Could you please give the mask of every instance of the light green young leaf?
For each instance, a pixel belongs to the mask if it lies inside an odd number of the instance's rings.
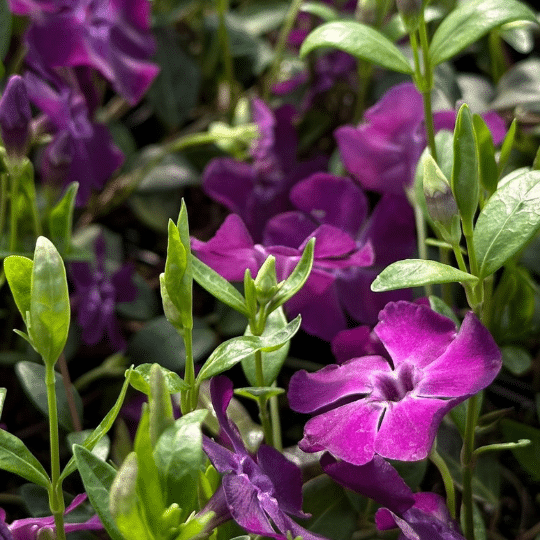
[[[496,190],[499,176],[495,156],[495,152],[493,140],[491,133],[484,119],[479,114],[473,114],[473,120],[474,130],[476,134],[476,138],[478,146],[480,182],[490,195]]]
[[[537,22],[534,13],[524,4],[516,0],[469,0],[459,4],[443,21],[436,31],[430,44],[429,53],[431,64],[435,66],[451,58],[458,53],[481,38],[491,30],[511,21],[526,20]]]
[[[2,388],[4,387],[0,388],[0,418],[1,418],[2,413],[6,395],[7,392],[6,388]]]
[[[407,74],[414,73],[408,60],[392,42],[377,30],[358,22],[350,21],[335,21],[323,24],[310,33],[304,41],[300,50],[300,56],[304,56],[313,50],[323,47],[337,48],[354,56],[368,61],[394,71]]]
[[[419,259],[408,259],[395,262],[385,268],[377,277],[371,285],[371,290],[375,292],[380,292],[398,289],[421,286],[429,284],[436,284],[458,282],[476,282],[478,278],[468,273],[459,270],[451,266],[434,261]]]
[[[150,442],[154,448],[158,439],[163,432],[174,423],[173,412],[170,394],[166,386],[165,377],[159,364],[153,364],[150,370],[149,389],[150,387],[149,404],[149,426]]]
[[[49,229],[51,237],[60,252],[64,254],[68,253],[71,247],[72,235],[73,214],[75,206],[75,200],[79,185],[79,182],[72,182],[68,187],[63,197],[51,211],[49,217]]]
[[[114,520],[109,509],[109,503],[110,497],[109,493],[116,474],[115,469],[92,454],[90,451],[79,445],[74,445],[73,449],[76,463],[88,497],[92,505],[99,517],[104,527],[112,540],[125,540]]]
[[[511,124],[505,137],[501,147],[501,151],[499,156],[498,169],[498,177],[500,178],[509,159],[510,155],[514,142],[517,126],[517,121],[518,120],[514,119]]]
[[[473,236],[473,240],[478,262],[480,278],[484,278],[492,274],[502,266],[514,255],[524,248],[540,228],[540,171],[526,171],[507,182],[501,181],[501,185],[485,205],[477,220]]]
[[[173,221],[169,219],[168,226],[168,238],[167,255],[165,269],[165,284],[169,297],[176,308],[180,311],[182,305],[185,301],[182,297],[180,285],[186,271],[187,259],[186,251],[180,239],[179,231]]]
[[[148,364],[141,364],[135,368],[131,376],[130,383],[135,389],[148,395],[150,394],[150,373],[151,369],[154,364],[146,363]],[[177,393],[183,390],[186,390],[190,387],[182,380],[178,374],[165,368],[160,366],[165,379],[165,383],[167,387],[169,394]]]
[[[50,480],[45,470],[39,461],[37,460],[20,439],[8,432],[0,429],[0,469],[16,474],[29,481],[48,489],[50,484]]]
[[[15,255],[7,257],[4,261],[4,271],[14,299],[24,321],[26,322],[27,313],[30,311],[31,297],[31,281],[32,277],[33,261],[25,257]]]
[[[307,2],[303,2],[300,11],[306,13],[317,16],[322,19],[326,22],[333,21],[339,19],[340,15],[335,9],[328,5],[318,2],[314,2],[311,1]]]
[[[53,364],[58,360],[67,340],[70,322],[71,309],[65,268],[61,257],[53,244],[46,237],[39,237],[36,243],[32,273],[31,288],[31,296],[28,325],[28,332],[34,347],[41,355],[45,363]]]

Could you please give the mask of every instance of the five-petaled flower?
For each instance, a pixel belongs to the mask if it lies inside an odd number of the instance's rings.
[[[487,386],[493,381],[501,367],[501,354],[489,332],[472,313],[468,312],[458,332],[453,321],[424,306],[406,302],[388,303],[379,316],[379,322],[374,330],[390,356],[392,365],[383,357],[376,355],[354,358],[340,365],[329,365],[314,374],[299,370],[291,379],[288,395],[291,408],[297,412],[319,414],[307,422],[299,446],[305,451],[311,452],[327,450],[336,457],[356,465],[366,464],[376,453],[386,458],[407,461],[421,460],[429,454],[441,420],[450,409]]]

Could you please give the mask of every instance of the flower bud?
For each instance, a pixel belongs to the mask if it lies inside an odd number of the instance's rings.
[[[417,29],[419,22],[419,18],[422,12],[423,6],[422,0],[396,0],[396,5],[405,27],[410,34]]]
[[[256,296],[259,303],[263,305],[268,303],[274,296],[278,290],[277,278],[276,276],[275,257],[269,256],[260,268],[255,281]]]
[[[26,154],[30,133],[31,110],[26,87],[22,77],[15,75],[9,79],[0,101],[0,127],[1,135],[9,157],[18,160],[22,159]]]

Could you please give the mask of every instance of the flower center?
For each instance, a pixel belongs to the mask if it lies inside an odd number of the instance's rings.
[[[378,375],[375,385],[377,396],[384,401],[396,402],[400,401],[410,392],[414,389],[417,379],[414,366],[407,364],[402,364],[398,369],[390,373],[383,373]]]

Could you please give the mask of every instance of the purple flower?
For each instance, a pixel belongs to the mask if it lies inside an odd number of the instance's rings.
[[[348,234],[359,247],[368,243],[373,247],[375,259],[370,266],[349,266],[333,270],[335,281],[332,287],[327,290],[325,299],[313,298],[311,309],[328,309],[329,305],[336,306],[325,318],[326,331],[322,334],[317,331],[311,332],[328,340],[347,327],[347,314],[360,323],[376,325],[378,312],[389,302],[411,298],[410,291],[395,291],[384,293],[373,293],[370,288],[372,282],[381,270],[392,262],[412,256],[415,248],[415,227],[412,209],[403,196],[386,195],[379,202],[368,218],[368,200],[361,188],[350,179],[323,173],[315,173],[292,188],[290,195],[291,202],[298,210],[278,215],[269,220],[265,228],[263,241],[265,245],[298,246],[303,239],[322,225],[330,225]]]
[[[9,80],[0,101],[0,129],[3,141],[8,155],[16,159],[22,159],[26,154],[30,132],[31,110],[26,87],[22,78],[17,75],[12,75]]]
[[[290,383],[288,395],[291,408],[297,412],[319,414],[307,422],[304,429],[304,437],[299,444],[302,450],[309,452],[327,450],[336,457],[357,465],[366,464],[376,453],[386,458],[406,461],[421,460],[430,452],[440,421],[450,409],[487,386],[493,381],[501,367],[501,354],[489,332],[472,313],[468,312],[458,332],[453,321],[424,306],[406,302],[389,303],[379,316],[379,322],[374,330],[390,356],[392,365],[384,358],[376,355],[352,359],[340,365],[329,365],[314,374],[301,370],[294,374]]]
[[[95,241],[96,259],[95,269],[87,262],[75,262],[70,264],[70,273],[75,286],[75,292],[72,300],[74,309],[78,312],[77,320],[83,331],[82,338],[88,345],[94,345],[107,335],[113,350],[121,350],[125,348],[126,343],[121,333],[115,313],[116,303],[121,302],[128,302],[134,300],[137,294],[137,289],[132,280],[134,270],[132,265],[126,264],[110,276],[105,267],[105,240],[101,234]]]
[[[222,484],[201,514],[211,510],[217,513],[210,526],[214,527],[231,518],[250,533],[285,540],[289,531],[293,538],[300,536],[305,540],[321,540],[322,538],[298,525],[290,516],[305,518],[310,516],[302,512],[301,473],[297,466],[288,460],[274,448],[264,445],[260,447],[255,458],[250,455],[243,444],[238,429],[227,417],[226,411],[233,394],[233,383],[227,377],[221,376],[211,380],[211,393],[213,406],[217,416],[222,433],[230,442],[232,451],[203,436],[203,447],[215,468],[223,475]]]
[[[404,188],[412,184],[417,163],[426,144],[426,138],[423,120],[423,104],[421,95],[412,83],[403,83],[393,87],[372,107],[365,112],[363,122],[356,127],[344,126],[337,129],[335,133],[342,161],[346,169],[365,188],[382,193],[403,194]],[[504,120],[493,112],[483,115],[491,131],[495,145],[500,144],[506,132]],[[441,129],[454,130],[456,112],[452,110],[433,113],[436,132]]]
[[[233,214],[228,216],[214,237],[206,243],[192,238],[192,248],[199,258],[228,280],[235,281],[242,281],[247,267],[254,277],[269,254],[276,257],[276,272],[278,280],[286,279],[300,259],[302,251],[311,237],[316,237],[313,269],[304,287],[291,299],[286,303],[287,312],[292,317],[302,313],[302,324],[305,330],[328,340],[340,329],[336,325],[345,324],[339,317],[344,317],[334,287],[336,270],[370,265],[373,261],[373,251],[369,242],[359,244],[347,233],[338,228],[328,224],[323,224],[314,229],[310,226],[305,236],[299,235],[299,244],[262,246],[254,243],[243,222],[237,215]],[[300,222],[298,231],[302,231]]]
[[[13,12],[19,15],[29,15],[31,19],[25,38],[28,49],[28,60],[33,63],[38,62],[50,70],[64,67],[89,66],[99,71],[103,77],[110,81],[116,91],[123,96],[133,105],[139,101],[157,75],[160,68],[148,61],[155,51],[155,43],[149,28],[151,4],[148,0],[64,0],[55,2],[30,0],[11,0],[10,5]]]
[[[0,539],[5,540],[36,540],[41,537],[41,532],[47,530],[55,531],[55,525],[53,516],[38,518],[34,517],[17,520],[8,525],[5,521],[5,511],[0,508]],[[103,526],[100,521],[97,514],[83,523],[65,523],[65,529],[66,533],[82,530],[102,530]],[[87,498],[86,494],[81,494],[76,496],[66,510],[65,515],[69,513],[82,504]]]
[[[347,488],[373,499],[382,506],[375,514],[375,520],[379,530],[386,530],[398,527],[402,530],[398,540],[464,540],[455,521],[451,517],[442,497],[432,493],[413,493],[394,468],[379,456],[375,455],[373,460],[363,465],[353,465],[349,463],[337,461],[326,452],[321,459],[321,465],[326,473],[336,481]]]
[[[45,150],[41,164],[41,172],[45,181],[52,184],[66,185],[74,181],[80,182],[76,201],[78,206],[84,205],[90,196],[92,189],[101,189],[112,174],[123,162],[123,154],[115,145],[109,132],[105,125],[91,122],[86,100],[82,93],[67,84],[61,79],[51,74],[51,84],[49,84],[35,74],[29,72],[24,76],[30,99],[47,117],[54,135],[52,140]]]
[[[252,120],[257,123],[260,134],[251,147],[252,164],[246,163],[229,158],[216,158],[209,163],[203,172],[203,187],[207,194],[243,219],[250,233],[258,243],[261,239],[264,226],[267,220],[274,215],[292,208],[289,201],[289,190],[295,183],[326,166],[327,159],[321,156],[302,162],[297,161],[297,136],[292,122],[295,112],[293,106],[285,105],[273,112],[261,99],[253,99],[252,104]]]

